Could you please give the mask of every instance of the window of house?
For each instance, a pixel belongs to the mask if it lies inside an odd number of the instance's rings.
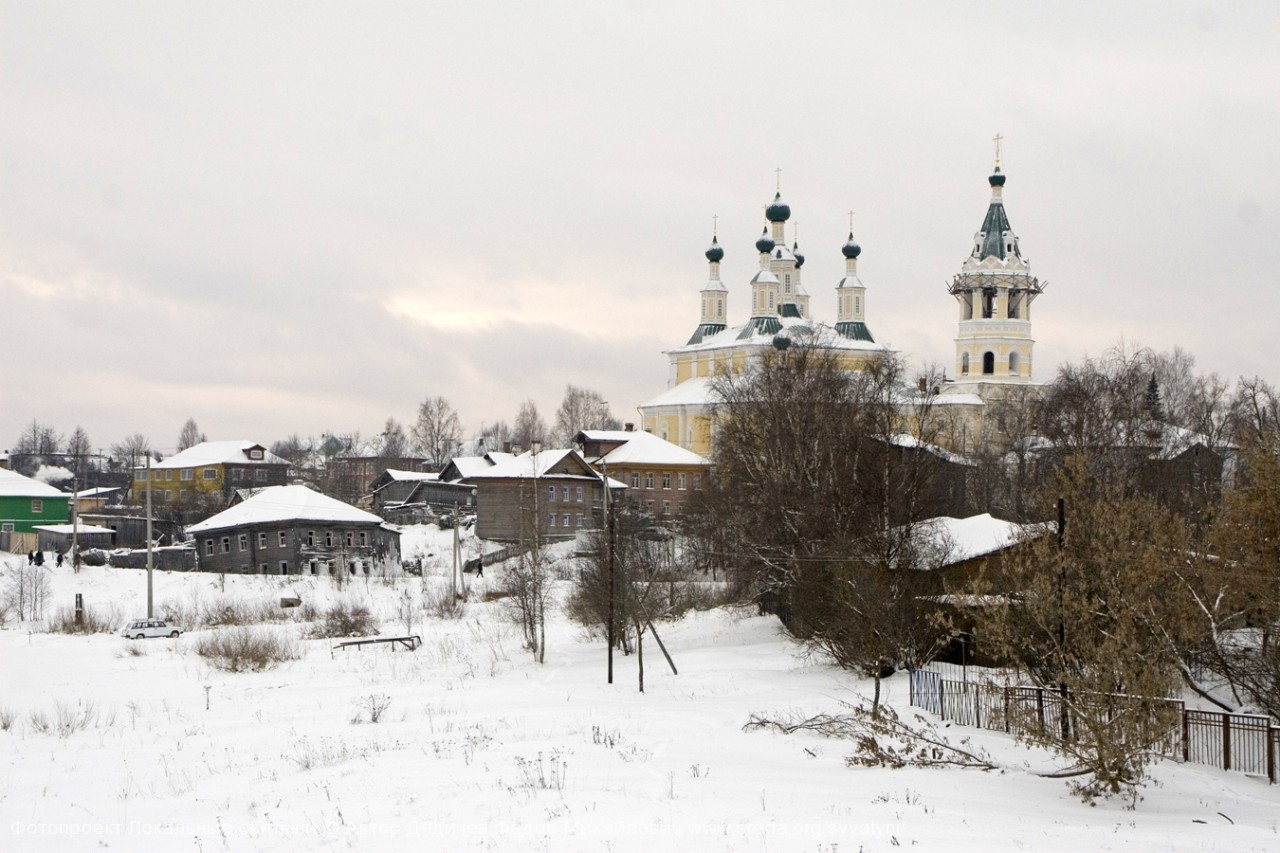
[[[686,490],[686,474],[682,472],[678,474],[677,481],[677,488],[680,490]]]
[[[268,473],[267,469],[258,469],[255,473],[255,479],[260,482],[265,482],[268,478]]]
[[[146,469],[138,469],[134,471],[134,481],[145,481],[147,476]]]
[[[238,535],[238,550],[243,552],[248,550],[249,536],[243,533]]]
[[[549,485],[548,488],[548,501],[555,501],[557,491],[555,485]]]
[[[265,549],[267,546],[267,536],[266,532],[259,531],[258,536],[258,547],[261,549]]]
[[[692,476],[692,488],[695,490],[701,490],[701,473],[694,473]]]
[[[994,353],[990,352],[986,352],[983,356],[983,374],[989,375],[994,373]]]
[[[310,547],[314,546],[315,542],[315,532],[312,530],[307,530],[305,534],[305,541],[307,546]]]
[[[562,526],[567,529],[570,527],[570,513],[564,513],[562,517]]]
[[[179,490],[179,500],[185,503],[185,502],[189,500],[190,490],[185,488]]]
[[[278,532],[279,543],[279,547],[287,547],[288,541],[287,532],[282,530]]]
[[[365,575],[370,574],[370,561],[361,561],[362,570]]]
[[[581,484],[576,487],[576,498],[577,502],[582,502],[584,499],[584,488]]]
[[[229,536],[222,536],[221,539],[221,549],[222,553],[229,553],[231,550],[231,540]]]
[[[662,503],[662,511],[663,515],[669,515],[671,510],[671,504],[669,500],[664,500]]]
[[[354,575],[357,573],[357,564],[354,560],[349,563],[349,574]]]
[[[15,529],[15,523],[11,522],[0,523],[0,532],[13,532]]]
[[[1019,369],[1019,360],[1017,352],[1009,354],[1009,373],[1012,375],[1018,375]]]
[[[333,543],[333,532],[328,530],[325,533],[325,543],[326,547],[332,547]]]
[[[631,488],[639,488],[640,484],[640,474],[637,472],[633,472],[631,475]]]
[[[184,469],[180,471],[180,480],[185,481],[192,481],[194,478],[194,469]]]
[[[650,500],[645,503],[646,508],[646,512],[650,515],[652,515],[654,511],[654,502]]]
[[[249,459],[260,460],[263,458],[263,451],[260,449],[251,449],[249,453]]]
[[[653,472],[647,472],[645,476],[645,488],[650,490],[654,488],[654,476]]]
[[[280,574],[285,575],[289,574],[289,565],[287,561],[280,561]]]
[[[549,527],[554,528],[556,527],[557,514],[551,513],[549,517]]]
[[[671,476],[670,472],[664,472],[662,476],[662,488],[665,490],[669,490],[671,487]]]
[[[576,519],[576,527],[580,528],[584,527],[584,518],[585,518],[583,513],[578,513]]]
[[[309,563],[309,571],[311,575],[318,575],[318,565],[316,560],[310,560]]]
[[[345,532],[345,546],[349,547],[353,546],[353,532],[349,530]]]
[[[212,480],[217,478],[217,468],[204,468],[203,471],[203,478],[206,480]]]
[[[163,499],[167,502],[171,502],[173,499],[173,490],[165,489],[163,495]]]
[[[562,500],[565,502],[569,502],[571,498],[570,497],[571,486],[565,484],[562,489]]]
[[[368,545],[368,531],[360,531],[359,538],[359,543],[362,547]]]
[[[32,499],[31,504],[31,512],[34,514],[41,514],[43,511],[43,499]]]
[[[963,352],[961,362],[961,374],[969,374],[970,361],[969,354]]]
[[[264,563],[260,564],[260,573],[264,575],[268,573],[269,569],[268,563]]]
[[[215,551],[215,545],[213,539],[207,539],[205,542],[205,552],[206,556],[210,556],[214,555]]]
[[[237,468],[229,469],[230,479],[234,482],[240,482],[244,473],[242,469]]]

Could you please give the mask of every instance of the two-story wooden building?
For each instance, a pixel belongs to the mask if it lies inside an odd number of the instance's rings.
[[[36,547],[37,539],[35,528],[40,525],[63,523],[68,520],[70,495],[46,484],[7,469],[0,469],[0,538],[7,549],[15,551],[29,551]]]
[[[476,535],[482,539],[515,542],[530,539],[535,533],[545,540],[562,540],[574,537],[578,531],[597,528],[602,524],[606,480],[574,449],[552,449],[524,453],[471,473],[467,480],[477,488],[477,506]],[[611,481],[610,488],[621,491],[623,483]]]
[[[710,462],[700,455],[650,433],[628,429],[622,430],[582,430],[574,438],[584,457],[596,470],[629,486],[626,495],[633,508],[657,519],[664,519],[682,514],[687,499],[702,489],[710,475]]]
[[[149,476],[151,487],[151,500],[154,507],[186,511],[226,506],[235,490],[283,485],[287,482],[288,462],[258,444],[246,440],[202,442],[162,461],[135,467],[130,500],[136,505],[144,503]]]
[[[385,524],[379,517],[302,486],[281,486],[262,490],[222,512],[188,528],[187,533],[195,539],[200,571],[237,573],[369,576],[399,576],[402,572],[398,531]]]

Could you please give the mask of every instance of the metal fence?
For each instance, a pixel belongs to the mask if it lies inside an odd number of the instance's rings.
[[[1044,688],[952,680],[935,671],[913,670],[910,674],[910,703],[915,706],[958,724],[1017,734],[1034,730],[1060,732],[1067,738],[1081,736],[1077,728],[1086,724],[1104,728],[1117,724],[1117,733],[1131,730],[1127,718],[1138,710],[1150,721],[1140,735],[1158,752],[1167,757],[1268,778],[1272,784],[1277,783],[1277,770],[1280,763],[1280,726],[1263,716],[1186,709],[1181,701],[1160,699],[1135,701],[1133,697],[1102,695],[1089,699],[1094,711],[1087,721],[1070,712],[1071,704],[1080,705],[1080,697],[1067,704],[1058,692]]]

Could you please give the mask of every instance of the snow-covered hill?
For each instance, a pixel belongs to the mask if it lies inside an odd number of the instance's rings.
[[[1201,767],[1162,765],[1135,812],[1116,802],[1084,807],[1058,782],[1030,772],[1047,764],[998,734],[951,728],[986,748],[1009,769],[997,772],[848,768],[848,744],[811,736],[742,730],[752,712],[834,712],[868,686],[850,674],[800,656],[772,618],[726,609],[694,614],[660,629],[681,673],[672,675],[658,654],[647,655],[647,694],[636,692],[635,659],[618,657],[616,684],[605,684],[606,650],[557,613],[551,622],[546,665],[534,664],[503,616],[502,602],[479,600],[500,581],[493,569],[475,587],[464,618],[447,621],[417,613],[409,627],[425,641],[416,653],[384,647],[334,651],[334,641],[301,639],[302,659],[265,672],[232,674],[212,669],[194,650],[203,630],[172,640],[129,641],[110,635],[78,636],[44,633],[10,621],[0,638],[0,740],[0,850],[150,849],[172,851],[343,849],[374,850],[722,851],[1025,850],[1192,850],[1259,851],[1280,849],[1280,786]],[[424,580],[372,581],[335,589],[329,580],[219,576],[156,573],[155,599],[189,613],[215,602],[239,601],[274,607],[287,594],[319,607],[338,598],[367,601],[382,616],[384,633],[404,633],[400,603],[421,600]],[[70,606],[79,591],[92,609],[113,604],[121,621],[145,611],[145,571],[108,568],[51,570],[53,607]],[[906,713],[906,681],[899,675],[888,681],[889,702]],[[448,547],[446,536],[417,532],[424,554]],[[54,730],[59,717],[86,722],[63,737]],[[292,620],[269,627],[301,638],[302,624]]]

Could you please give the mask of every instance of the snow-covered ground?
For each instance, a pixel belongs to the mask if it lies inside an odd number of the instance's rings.
[[[618,656],[615,684],[606,684],[606,650],[557,612],[549,626],[547,664],[534,664],[505,619],[500,601],[480,602],[485,583],[496,588],[498,570],[487,570],[461,620],[415,615],[411,629],[425,641],[417,652],[381,647],[335,652],[335,641],[302,639],[303,658],[266,672],[233,674],[212,669],[193,650],[203,630],[172,640],[128,641],[112,635],[76,636],[35,632],[12,622],[0,634],[0,717],[13,720],[0,735],[0,850],[280,850],[757,851],[1004,850],[1183,850],[1272,851],[1280,849],[1280,785],[1202,767],[1162,763],[1135,811],[1116,801],[1084,806],[1058,781],[1034,775],[1047,764],[999,734],[951,727],[947,734],[985,748],[1008,769],[995,771],[848,768],[849,744],[813,736],[742,730],[751,713],[835,711],[870,686],[852,675],[799,655],[773,618],[726,610],[697,613],[659,629],[681,672],[673,676],[654,647],[646,646],[647,693],[636,692],[635,659]],[[321,606],[335,598],[367,600],[381,614],[384,634],[406,633],[399,602],[421,600],[422,579],[360,582],[337,591],[327,579],[229,577],[156,573],[155,601],[194,609],[225,600],[273,604],[290,593]],[[145,571],[103,568],[51,570],[54,608],[70,606],[79,591],[91,608],[114,604],[121,620],[145,612]],[[37,731],[30,714],[56,717],[91,708],[88,727],[65,736]],[[447,555],[452,533],[413,530],[407,549]],[[887,683],[889,702],[907,714],[906,679],[897,675]],[[297,622],[271,628],[302,636]],[[370,708],[385,703],[379,722],[370,722]]]

